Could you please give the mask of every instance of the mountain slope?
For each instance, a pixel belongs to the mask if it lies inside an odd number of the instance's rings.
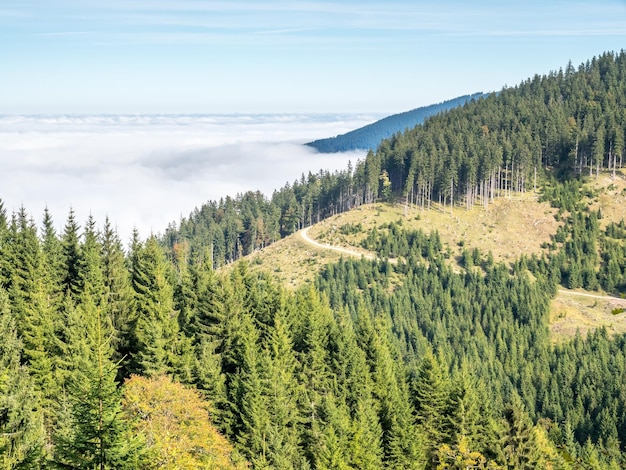
[[[379,204],[365,205],[334,216],[277,242],[246,257],[252,270],[270,272],[277,281],[292,288],[297,288],[313,282],[315,278],[326,266],[348,258],[372,259],[376,255],[362,246],[368,234],[373,230],[393,222],[400,223],[405,230],[421,230],[428,234],[437,232],[454,268],[461,269],[462,252],[477,249],[482,253],[491,253],[495,262],[515,263],[522,256],[539,256],[550,254],[549,246],[563,222],[559,220],[558,211],[545,202],[539,202],[531,193],[513,199],[502,198],[491,204],[488,209],[476,205],[469,210],[458,208],[452,212],[447,208],[435,204],[431,210],[409,209],[406,213],[402,205]],[[612,334],[626,333],[626,315],[619,313],[626,301],[601,291],[568,290],[562,287],[550,305],[550,329],[552,342],[560,343],[574,337],[577,331],[584,335],[604,326]],[[594,196],[584,198],[584,205],[602,212],[601,226],[605,228],[626,218],[626,180],[621,169],[615,179],[609,174],[589,180],[583,187],[585,192]],[[237,264],[229,264],[224,269],[231,270]]]
[[[423,123],[426,118],[449,109],[464,105],[466,102],[483,97],[484,93],[475,93],[471,95],[466,95],[435,104],[392,115],[368,125],[350,132],[330,138],[320,139],[306,144],[316,149],[322,153],[328,153],[341,152],[358,149],[375,150],[382,140],[390,137],[394,134],[414,127],[419,124]]]
[[[401,223],[405,229],[422,230],[427,233],[438,232],[442,242],[444,251],[449,251],[451,263],[460,257],[463,248],[470,249],[477,248],[484,253],[491,252],[496,262],[512,263],[523,254],[541,254],[543,244],[549,243],[561,224],[554,217],[557,211],[544,202],[539,202],[531,193],[515,199],[502,198],[496,201],[486,210],[481,206],[476,206],[469,210],[459,208],[452,211],[435,204],[431,210],[421,210],[412,206],[405,212],[404,206],[380,203],[360,206],[350,211],[338,214],[310,227],[308,234],[310,238],[326,246],[339,247],[346,250],[343,255],[339,252],[309,245],[299,232],[254,253],[247,257],[253,268],[272,272],[277,279],[294,288],[312,280],[324,266],[356,252],[368,259],[373,254],[361,245],[371,230],[393,222]]]

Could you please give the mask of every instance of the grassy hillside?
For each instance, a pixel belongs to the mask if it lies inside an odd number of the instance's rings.
[[[360,245],[372,228],[400,221],[405,228],[422,230],[427,233],[438,231],[451,263],[460,269],[459,258],[462,250],[477,248],[482,252],[491,254],[496,262],[512,263],[522,255],[540,254],[551,241],[560,225],[557,209],[544,202],[539,202],[536,194],[529,192],[513,198],[500,198],[487,207],[475,206],[470,210],[460,207],[452,209],[433,204],[430,210],[422,210],[412,207],[407,209],[400,203],[394,205],[382,203],[369,204],[332,217],[308,229],[308,236],[321,244],[348,249],[364,255],[373,255]],[[584,336],[590,330],[605,326],[610,334],[626,332],[626,314],[619,311],[626,306],[626,301],[581,296],[576,293],[606,296],[604,292],[569,291],[562,289],[552,303],[550,325],[553,341],[558,342],[573,337],[578,328]],[[311,283],[319,271],[327,264],[337,262],[340,258],[350,256],[327,248],[321,248],[306,242],[299,232],[245,258],[252,269],[270,272],[277,280],[292,288]],[[611,222],[626,220],[626,180],[622,172],[618,172],[616,179],[609,173],[588,179],[585,187],[590,195],[584,200],[592,210],[602,210],[601,226],[605,227]],[[232,269],[232,264],[223,269]]]
[[[472,209],[456,208],[452,210],[434,204],[430,210],[408,209],[405,214],[405,206],[380,203],[365,205],[348,212],[339,214],[311,227],[308,232],[310,237],[324,244],[346,248],[367,254],[360,245],[370,229],[401,220],[404,227],[423,230],[427,233],[438,230],[445,249],[449,251],[451,261],[455,262],[464,247],[471,249],[476,247],[485,252],[492,252],[495,261],[513,261],[523,254],[540,253],[542,244],[549,242],[559,224],[555,219],[556,210],[545,203],[538,202],[536,197],[530,194],[522,198],[497,200],[486,209],[478,205]],[[292,286],[297,286],[310,281],[323,265],[338,260],[343,254],[330,250],[312,246],[303,240],[299,232],[247,257],[254,268],[271,271],[278,279]]]

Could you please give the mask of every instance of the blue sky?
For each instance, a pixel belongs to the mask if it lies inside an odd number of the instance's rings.
[[[308,1],[90,0],[1,0],[0,13],[0,113],[242,113],[399,112],[473,92],[499,90],[504,84],[513,85],[536,73],[544,74],[565,66],[570,58],[575,65],[608,50],[618,51],[626,45],[626,1],[432,1],[312,0]]]

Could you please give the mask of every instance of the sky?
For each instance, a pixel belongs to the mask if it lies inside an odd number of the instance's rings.
[[[564,68],[571,59],[574,67],[606,51],[620,51],[626,43],[626,0],[431,1],[411,0],[272,0],[0,0],[0,198],[9,214],[23,205],[39,224],[46,205],[61,229],[71,207],[80,222],[92,214],[101,225],[107,215],[126,241],[135,226],[143,237],[162,230],[206,201],[255,189],[267,194],[309,171],[345,169],[347,162],[363,158],[363,153],[319,155],[301,143],[347,132],[382,117],[472,93],[496,91],[536,75]]]
[[[479,91],[495,91],[537,74],[544,74],[565,66],[570,59],[575,65],[609,50],[620,51],[626,43],[626,0],[561,0],[497,1],[345,0],[271,1],[253,0],[1,0],[0,5],[0,113],[316,113],[339,112],[395,113]]]

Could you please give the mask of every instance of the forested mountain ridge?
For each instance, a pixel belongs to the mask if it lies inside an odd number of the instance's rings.
[[[472,207],[477,202],[486,206],[497,197],[537,189],[545,177],[563,169],[579,175],[621,167],[623,162],[626,103],[624,71],[626,55],[622,52],[604,54],[574,68],[570,62],[564,70],[526,80],[516,87],[508,88],[427,119],[424,124],[382,142],[377,150],[369,152],[365,159],[334,173],[324,170],[309,173],[277,190],[269,198],[259,192],[251,192],[206,203],[176,224],[172,222],[161,239],[170,250],[175,246],[192,256],[199,256],[209,249],[213,265],[217,267],[246,255],[302,228],[363,204],[399,198],[421,208],[428,208],[432,200],[450,206]]]
[[[425,119],[436,114],[464,104],[469,101],[480,98],[485,95],[480,93],[469,94],[439,103],[388,116],[370,124],[338,136],[317,140],[306,144],[323,153],[343,152],[356,149],[375,150],[380,144],[382,140],[389,138],[394,134],[403,132],[423,123]]]
[[[600,329],[558,344],[550,342],[550,304],[560,287],[582,288],[620,294],[626,292],[626,226],[618,211],[605,210],[604,199],[622,200],[626,193],[619,185],[625,132],[626,54],[603,54],[578,68],[539,77],[436,117],[388,141],[344,172],[311,174],[275,192],[270,200],[255,192],[205,205],[160,238],[134,238],[126,251],[108,221],[100,226],[91,217],[82,226],[71,211],[60,234],[48,212],[39,228],[24,209],[9,215],[0,206],[0,433],[0,457],[5,468],[127,468],[392,469],[501,468],[524,469],[618,469],[626,467],[626,336]],[[375,223],[364,232],[357,222],[337,228],[348,236],[359,234],[362,249],[376,254],[375,259],[342,259],[326,264],[310,282],[292,291],[241,261],[227,273],[215,269],[314,223],[379,200],[402,207],[401,217]],[[499,199],[525,198],[531,191],[553,222],[537,252],[501,259],[471,244],[467,233],[454,250],[437,230],[423,230],[404,221],[432,212],[493,211]],[[591,185],[603,177],[617,182],[602,189]]]

